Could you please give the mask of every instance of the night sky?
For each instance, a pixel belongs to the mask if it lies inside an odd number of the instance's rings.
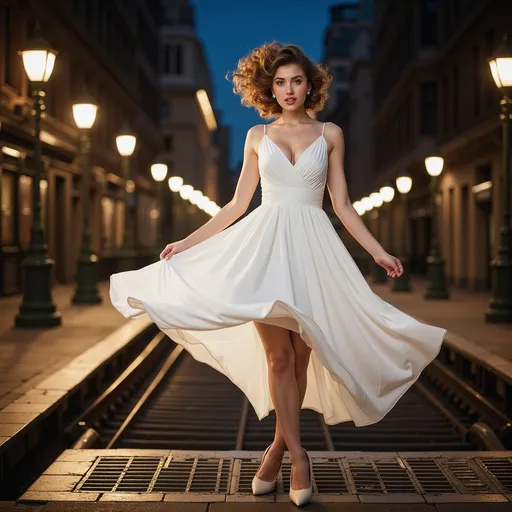
[[[214,83],[214,97],[213,102],[216,108],[222,111],[223,122],[231,127],[231,166],[235,167],[243,155],[243,147],[247,131],[252,125],[267,122],[260,118],[255,110],[240,105],[240,97],[232,93],[232,83],[224,78],[226,73],[235,69],[238,59],[259,45],[276,40],[285,43],[293,43],[299,45],[314,62],[321,62],[324,33],[329,20],[329,7],[341,2],[330,0],[262,0],[245,2],[233,0],[190,0],[196,7],[196,28],[199,39],[203,42]]]

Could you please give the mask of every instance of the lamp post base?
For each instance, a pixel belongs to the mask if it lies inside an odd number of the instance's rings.
[[[74,295],[71,301],[75,304],[98,304],[102,302],[97,285],[97,259],[96,255],[91,255],[79,260],[77,272],[77,287]]]
[[[399,292],[411,292],[412,290],[409,279],[409,262],[406,257],[399,257],[402,264],[404,272],[400,277],[393,279],[392,291]]]
[[[19,309],[19,313],[15,316],[15,326],[21,328],[40,328],[55,327],[61,325],[61,316],[52,300],[51,291],[51,278],[54,261],[46,257],[28,256],[21,264],[23,272],[23,299]]]
[[[378,284],[383,284],[387,282],[387,274],[385,269],[376,263],[374,263],[373,276],[373,283]]]
[[[446,286],[444,271],[444,261],[437,257],[430,257],[427,259],[428,267],[428,283],[426,291],[424,295],[424,299],[450,299],[450,294]]]
[[[501,254],[497,261],[493,263],[493,292],[489,304],[489,308],[485,314],[485,321],[491,323],[507,323],[512,322],[512,262],[507,254],[504,258]]]
[[[136,260],[137,254],[134,250],[122,250],[119,255],[118,262],[118,272],[122,272],[127,271],[134,270],[137,268],[137,264]]]

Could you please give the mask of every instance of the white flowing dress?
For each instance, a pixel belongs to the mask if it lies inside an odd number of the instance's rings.
[[[239,221],[204,241],[166,260],[156,262],[140,269],[113,274],[110,279],[110,297],[114,306],[127,318],[147,313],[158,327],[199,361],[209,365],[225,375],[245,394],[261,421],[274,408],[268,386],[266,357],[254,321],[285,327],[298,333],[312,350],[307,373],[307,388],[302,407],[320,412],[328,425],[352,420],[356,426],[370,425],[382,419],[416,380],[422,371],[439,353],[447,330],[421,323],[378,297],[372,290],[337,234],[322,206],[328,167],[328,153],[323,124],[321,135],[292,164],[276,143],[265,133],[259,145],[259,167],[262,190],[262,204]]]

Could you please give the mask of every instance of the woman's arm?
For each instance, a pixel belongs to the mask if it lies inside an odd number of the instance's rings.
[[[400,261],[387,253],[366,227],[363,221],[352,205],[348,193],[344,169],[344,155],[345,149],[343,132],[341,128],[333,123],[327,123],[326,130],[326,136],[332,144],[332,148],[329,157],[327,184],[328,190],[335,213],[346,228],[357,241],[375,260],[379,264],[385,268],[392,277],[400,276],[403,270]]]
[[[230,225],[243,215],[247,209],[253,196],[259,181],[258,155],[256,151],[257,145],[257,141],[260,136],[261,127],[258,125],[249,129],[247,133],[244,149],[244,159],[242,168],[233,198],[208,221],[202,226],[193,232],[184,239],[167,245],[160,255],[160,259],[167,258],[178,252],[180,252],[197,244],[205,240],[218,233]]]

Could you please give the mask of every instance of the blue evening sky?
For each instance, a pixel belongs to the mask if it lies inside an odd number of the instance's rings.
[[[293,43],[299,45],[314,62],[321,62],[324,33],[329,21],[329,7],[341,2],[330,0],[260,0],[256,1],[218,0],[190,0],[196,7],[196,28],[199,39],[203,42],[214,83],[214,106],[222,112],[223,123],[229,125],[231,132],[231,150],[230,161],[232,167],[237,166],[243,155],[243,147],[247,131],[252,125],[267,122],[260,118],[256,111],[242,106],[239,97],[233,93],[231,82],[225,79],[226,72],[236,69],[237,60],[259,45],[276,40],[285,43]]]

